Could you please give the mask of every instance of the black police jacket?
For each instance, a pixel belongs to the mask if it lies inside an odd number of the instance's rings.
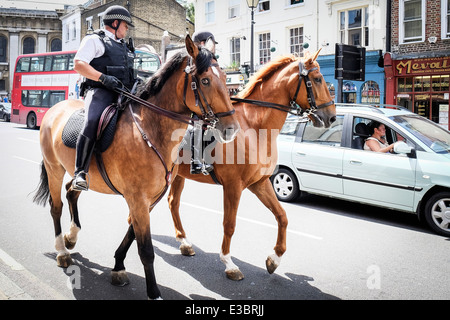
[[[133,51],[131,51],[123,40],[117,42],[106,36],[103,30],[97,30],[93,33],[98,35],[102,41],[105,47],[105,52],[101,57],[95,58],[90,62],[91,66],[98,71],[107,75],[111,75],[117,77],[127,88],[131,89],[135,80],[133,67],[135,55]],[[87,87],[104,87],[100,82],[87,79],[84,85]]]

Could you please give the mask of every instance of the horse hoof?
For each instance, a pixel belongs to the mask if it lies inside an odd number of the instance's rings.
[[[182,255],[187,256],[194,256],[195,254],[195,252],[192,246],[184,244],[181,244],[179,248],[181,252]]]
[[[271,274],[277,269],[278,265],[270,256],[266,259],[266,268],[269,274]]]
[[[69,253],[65,253],[63,254],[58,254],[57,257],[57,266],[60,267],[65,268],[69,267],[72,263],[72,261],[71,257]]]
[[[233,269],[231,270],[225,271],[226,273],[227,278],[234,281],[239,281],[245,278],[242,272],[238,269]]]
[[[74,242],[70,241],[70,240],[67,234],[65,234],[64,237],[64,242],[65,246],[68,250],[72,250],[75,247],[76,243],[77,242]]]
[[[121,270],[119,271],[111,271],[111,283],[116,286],[124,286],[129,284],[130,283],[129,279],[125,270]]]

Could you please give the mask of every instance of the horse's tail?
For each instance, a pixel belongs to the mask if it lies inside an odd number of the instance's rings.
[[[43,160],[41,163],[41,171],[40,180],[37,191],[36,192],[33,198],[33,202],[39,205],[45,206],[48,201],[50,197],[50,192],[47,172]]]

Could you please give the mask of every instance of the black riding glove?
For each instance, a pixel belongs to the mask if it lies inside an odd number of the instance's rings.
[[[102,74],[99,78],[99,81],[108,89],[113,91],[118,88],[122,88],[123,85],[122,84],[119,79],[114,76]]]

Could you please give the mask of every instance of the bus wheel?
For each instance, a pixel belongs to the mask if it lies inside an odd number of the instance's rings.
[[[27,121],[26,123],[28,128],[32,129],[36,129],[37,127],[37,118],[35,113],[31,112],[27,117]]]

